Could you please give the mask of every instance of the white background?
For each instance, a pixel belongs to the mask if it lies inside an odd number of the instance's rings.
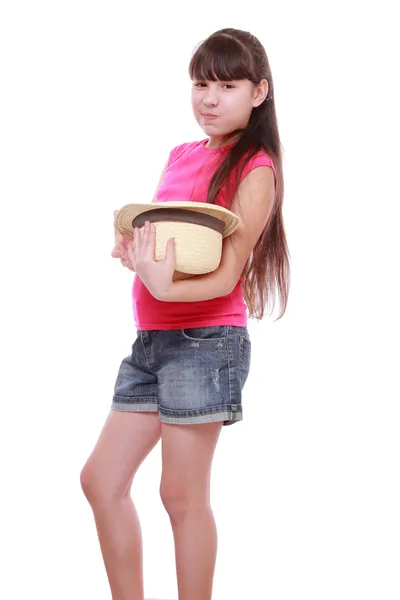
[[[214,460],[212,498],[220,534],[214,600],[311,600],[398,599],[400,595],[399,386],[398,256],[399,148],[398,28],[393,14],[394,2],[258,2],[144,3],[79,0],[26,2],[5,0],[0,12],[1,108],[1,401],[1,599],[106,600],[110,595],[91,510],[80,488],[79,473],[95,442],[109,410],[115,377],[122,358],[129,353],[135,332],[130,297],[132,274],[109,256],[113,242],[112,211],[128,202],[150,201],[170,148],[182,142],[205,138],[191,115],[188,64],[195,45],[217,29],[229,26],[250,30],[264,43],[272,69],[279,126],[284,152],[285,197],[284,216],[291,255],[292,285],[287,313],[279,322],[270,317],[248,324],[253,341],[253,367],[244,395],[244,422],[224,429]],[[139,471],[132,493],[143,524],[146,597],[177,599],[172,532],[158,493],[161,464],[159,444]]]

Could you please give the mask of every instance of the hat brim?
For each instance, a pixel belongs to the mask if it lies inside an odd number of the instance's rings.
[[[118,232],[132,237],[134,233],[132,222],[139,215],[150,210],[174,208],[185,209],[210,215],[219,219],[224,222],[224,230],[221,237],[225,238],[232,234],[239,226],[239,218],[233,213],[223,207],[207,203],[195,202],[173,201],[175,202],[157,202],[144,204],[138,203],[124,205],[115,215],[115,226]]]

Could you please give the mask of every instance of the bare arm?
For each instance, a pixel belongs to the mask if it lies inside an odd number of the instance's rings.
[[[214,272],[204,275],[198,275],[185,281],[175,281],[159,300],[171,302],[191,302],[202,301],[224,296],[230,293],[236,285],[243,271],[245,265],[252,251],[267,223],[273,206],[275,192],[273,171],[270,167],[260,166],[249,173],[240,184],[231,209],[240,219],[240,226],[232,235],[224,240],[220,265]]]

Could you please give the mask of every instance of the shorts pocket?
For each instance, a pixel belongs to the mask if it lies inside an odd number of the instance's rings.
[[[186,341],[185,348],[200,350],[208,352],[214,352],[219,351],[225,348],[227,344],[227,338],[228,326],[208,326],[207,327],[182,329],[181,334],[185,341]]]
[[[227,336],[227,326],[207,326],[209,327],[195,328],[189,328],[181,330],[183,336],[187,339],[195,341],[206,341],[225,340]]]

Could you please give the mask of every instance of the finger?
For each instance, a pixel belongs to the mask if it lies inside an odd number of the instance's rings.
[[[146,220],[143,230],[141,242],[141,257],[143,256],[147,256],[148,254],[149,234],[149,224]]]
[[[117,229],[114,229],[114,242],[116,247],[121,246],[119,247],[124,247],[124,244],[125,246],[127,240],[124,237]]]
[[[134,264],[133,263],[133,258],[134,258],[131,247],[131,242],[130,244],[127,248],[126,246],[121,253],[121,261],[123,261],[126,263]],[[124,266],[128,266],[126,265],[124,264]]]
[[[135,265],[136,261],[136,254],[134,244],[135,243],[133,240],[131,243],[130,241],[126,247],[126,253],[128,257],[132,264],[133,265]]]
[[[113,248],[111,254],[112,257],[115,258],[120,258],[121,256],[121,251],[120,247],[116,244]]]
[[[114,242],[114,247],[117,248],[122,248],[123,246],[123,240],[119,237],[119,233],[118,235],[115,235]]]
[[[137,226],[134,230],[134,236],[132,246],[136,256],[138,257],[139,256],[141,252],[142,240],[142,235],[140,230]]]
[[[175,269],[176,263],[176,249],[175,238],[170,238],[167,243],[166,249],[166,253],[164,261],[165,265],[171,268],[171,269]]]
[[[148,231],[148,222],[145,222],[145,223],[139,234],[140,244],[140,250],[138,253],[137,248],[138,247],[135,248],[137,252],[137,257],[141,259],[147,255],[148,242],[149,238]]]
[[[134,235],[132,240],[127,240],[126,244],[124,247],[126,251],[133,263],[137,260],[139,249],[140,251],[140,233],[137,227],[133,231]]]
[[[136,271],[135,270],[130,260],[126,259],[121,259],[121,264],[125,267],[132,271]]]
[[[114,258],[118,258],[123,254],[124,250],[125,247],[123,237],[120,241],[116,234],[114,242],[114,246],[110,255]]]
[[[121,257],[120,261],[123,265],[124,266],[130,268],[128,267],[132,267],[132,262],[128,256],[126,255],[125,255]]]
[[[146,242],[145,255],[148,260],[154,260],[155,252],[156,229],[154,224],[147,223],[147,237]]]

